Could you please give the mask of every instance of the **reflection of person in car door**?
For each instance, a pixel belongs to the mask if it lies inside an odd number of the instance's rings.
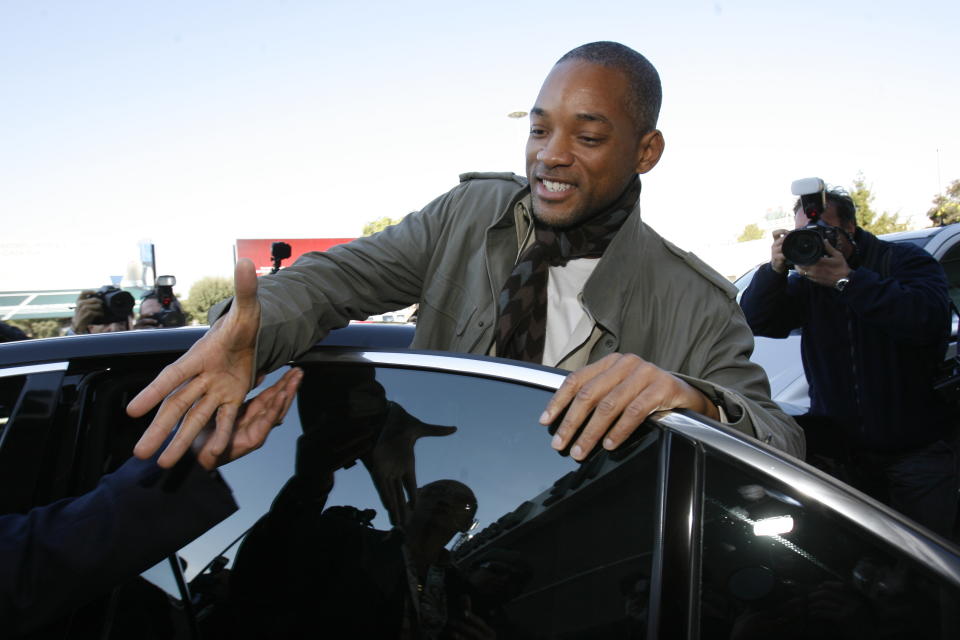
[[[330,438],[322,429],[312,429],[299,438],[296,472],[276,498],[269,513],[258,521],[241,544],[234,566],[227,619],[239,637],[262,638],[308,637],[327,630],[348,631],[355,637],[449,637],[452,632],[475,638],[494,637],[487,623],[469,610],[471,587],[451,561],[446,546],[456,533],[469,529],[477,510],[476,498],[468,486],[453,480],[439,480],[420,487],[403,523],[387,532],[371,528],[374,510],[335,505],[323,510],[335,478],[331,467],[343,462],[330,456]]]
[[[822,212],[796,201],[796,228],[804,227],[818,219],[835,230],[836,248],[824,238],[822,256],[789,275],[783,248],[787,231],[775,230],[770,262],[760,267],[740,300],[749,323],[756,335],[785,339],[794,328],[803,328],[801,348],[805,373],[810,386],[811,410],[802,420],[814,455],[822,454],[841,465],[828,467],[854,486],[942,534],[950,534],[957,507],[958,460],[953,423],[947,407],[934,390],[934,380],[945,351],[949,330],[948,286],[942,268],[929,253],[911,244],[884,242],[856,225],[856,207],[848,194],[837,190],[826,192]]]

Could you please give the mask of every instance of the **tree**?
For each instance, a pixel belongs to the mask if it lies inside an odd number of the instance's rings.
[[[362,235],[367,236],[372,235],[388,227],[398,223],[401,219],[396,219],[385,216],[368,223],[363,227]]]
[[[899,214],[891,214],[884,212],[878,215],[871,207],[874,196],[865,183],[865,179],[862,173],[858,173],[853,182],[853,190],[849,193],[856,207],[859,226],[872,234],[877,235],[907,230],[908,224],[899,220]]]
[[[233,280],[222,277],[205,277],[195,282],[190,290],[188,299],[181,303],[189,321],[203,324],[207,323],[207,312],[217,303],[233,296],[234,292]]]
[[[63,328],[69,324],[69,320],[41,319],[29,319],[27,320],[11,320],[7,323],[18,328],[25,332],[30,338],[43,338],[60,336]]]
[[[940,226],[960,222],[960,179],[956,179],[948,186],[945,194],[942,193],[937,195],[932,202],[934,206],[927,212],[927,216],[935,225]]]
[[[751,223],[746,225],[742,233],[737,239],[738,242],[745,242],[754,240],[758,240],[764,237],[764,232],[756,223]]]

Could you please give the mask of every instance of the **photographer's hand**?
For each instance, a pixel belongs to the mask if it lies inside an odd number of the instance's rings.
[[[71,322],[71,328],[75,334],[85,334],[89,333],[89,325],[96,324],[99,320],[101,323],[104,315],[104,309],[102,301],[96,296],[96,292],[92,290],[82,290],[78,297],[76,307]]]
[[[825,255],[813,265],[798,266],[798,272],[807,279],[821,286],[834,287],[841,278],[849,277],[851,270],[842,253],[824,239]]]
[[[140,316],[137,320],[133,327],[133,330],[154,329],[161,328],[160,323],[154,318],[150,316]]]
[[[235,297],[230,308],[187,353],[163,370],[157,378],[129,403],[127,411],[131,417],[141,417],[163,400],[158,413],[135,447],[134,454],[143,459],[151,457],[182,418],[179,430],[158,460],[159,466],[170,467],[177,462],[209,420],[216,412],[216,430],[198,454],[198,461],[202,464],[219,458],[231,441],[233,428],[239,410],[251,385],[255,353],[255,343],[260,321],[260,306],[256,295],[257,282],[253,262],[243,258],[235,267]]]
[[[770,264],[772,269],[776,272],[781,274],[785,274],[787,270],[787,261],[783,253],[782,246],[785,238],[789,231],[785,229],[777,229],[772,232],[774,241],[771,248],[771,259]]]

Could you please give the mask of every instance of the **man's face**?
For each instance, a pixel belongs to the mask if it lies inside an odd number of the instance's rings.
[[[828,225],[841,228],[853,236],[856,228],[855,224],[842,221],[837,211],[836,202],[828,201],[824,210],[820,217],[823,222]],[[845,258],[849,258],[853,253],[853,247],[848,240],[843,234],[838,234],[838,248]],[[801,208],[795,209],[795,228],[800,229],[812,223]]]
[[[526,151],[527,177],[531,187],[534,216],[548,225],[561,227],[575,225],[606,209],[622,194],[635,174],[648,172],[658,161],[663,148],[663,140],[659,131],[652,131],[640,138],[627,108],[628,81],[620,71],[582,61],[572,60],[556,65],[545,80],[531,113],[531,126]]]

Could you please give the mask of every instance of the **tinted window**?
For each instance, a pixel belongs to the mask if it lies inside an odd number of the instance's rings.
[[[406,623],[429,625],[435,619],[460,620],[467,608],[503,635],[552,636],[571,633],[602,637],[642,636],[645,623],[656,486],[657,435],[649,433],[615,456],[601,455],[582,466],[550,449],[550,436],[536,421],[551,394],[546,391],[489,379],[432,372],[344,366],[309,368],[298,399],[285,424],[273,433],[264,449],[222,469],[241,507],[238,513],[184,549],[189,578],[261,518],[239,546],[229,550],[219,580],[232,583],[226,600],[206,591],[199,582],[216,582],[207,574],[194,581],[197,600],[208,604],[207,625],[274,637],[306,627],[318,631],[349,623],[358,636],[395,635]],[[414,469],[421,496],[411,515],[397,514],[405,532],[393,531],[386,503],[399,504],[403,469]],[[335,473],[335,485],[327,496],[328,468],[352,462],[359,453],[379,475],[397,477],[397,482],[381,481],[382,500],[363,461]],[[374,465],[369,453],[374,441],[390,441],[386,460]],[[434,570],[418,576],[421,558],[430,556]],[[455,433],[411,439],[410,434],[440,434],[455,426]],[[414,592],[423,610],[411,615]],[[414,457],[398,455],[412,446]]]
[[[798,491],[712,455],[707,458],[703,531],[701,633],[703,638],[955,638],[959,625],[956,607],[960,594],[874,535],[831,512]]]
[[[25,376],[8,376],[6,377],[0,377],[0,444],[3,440],[3,435],[13,411],[16,402],[23,387]]]

